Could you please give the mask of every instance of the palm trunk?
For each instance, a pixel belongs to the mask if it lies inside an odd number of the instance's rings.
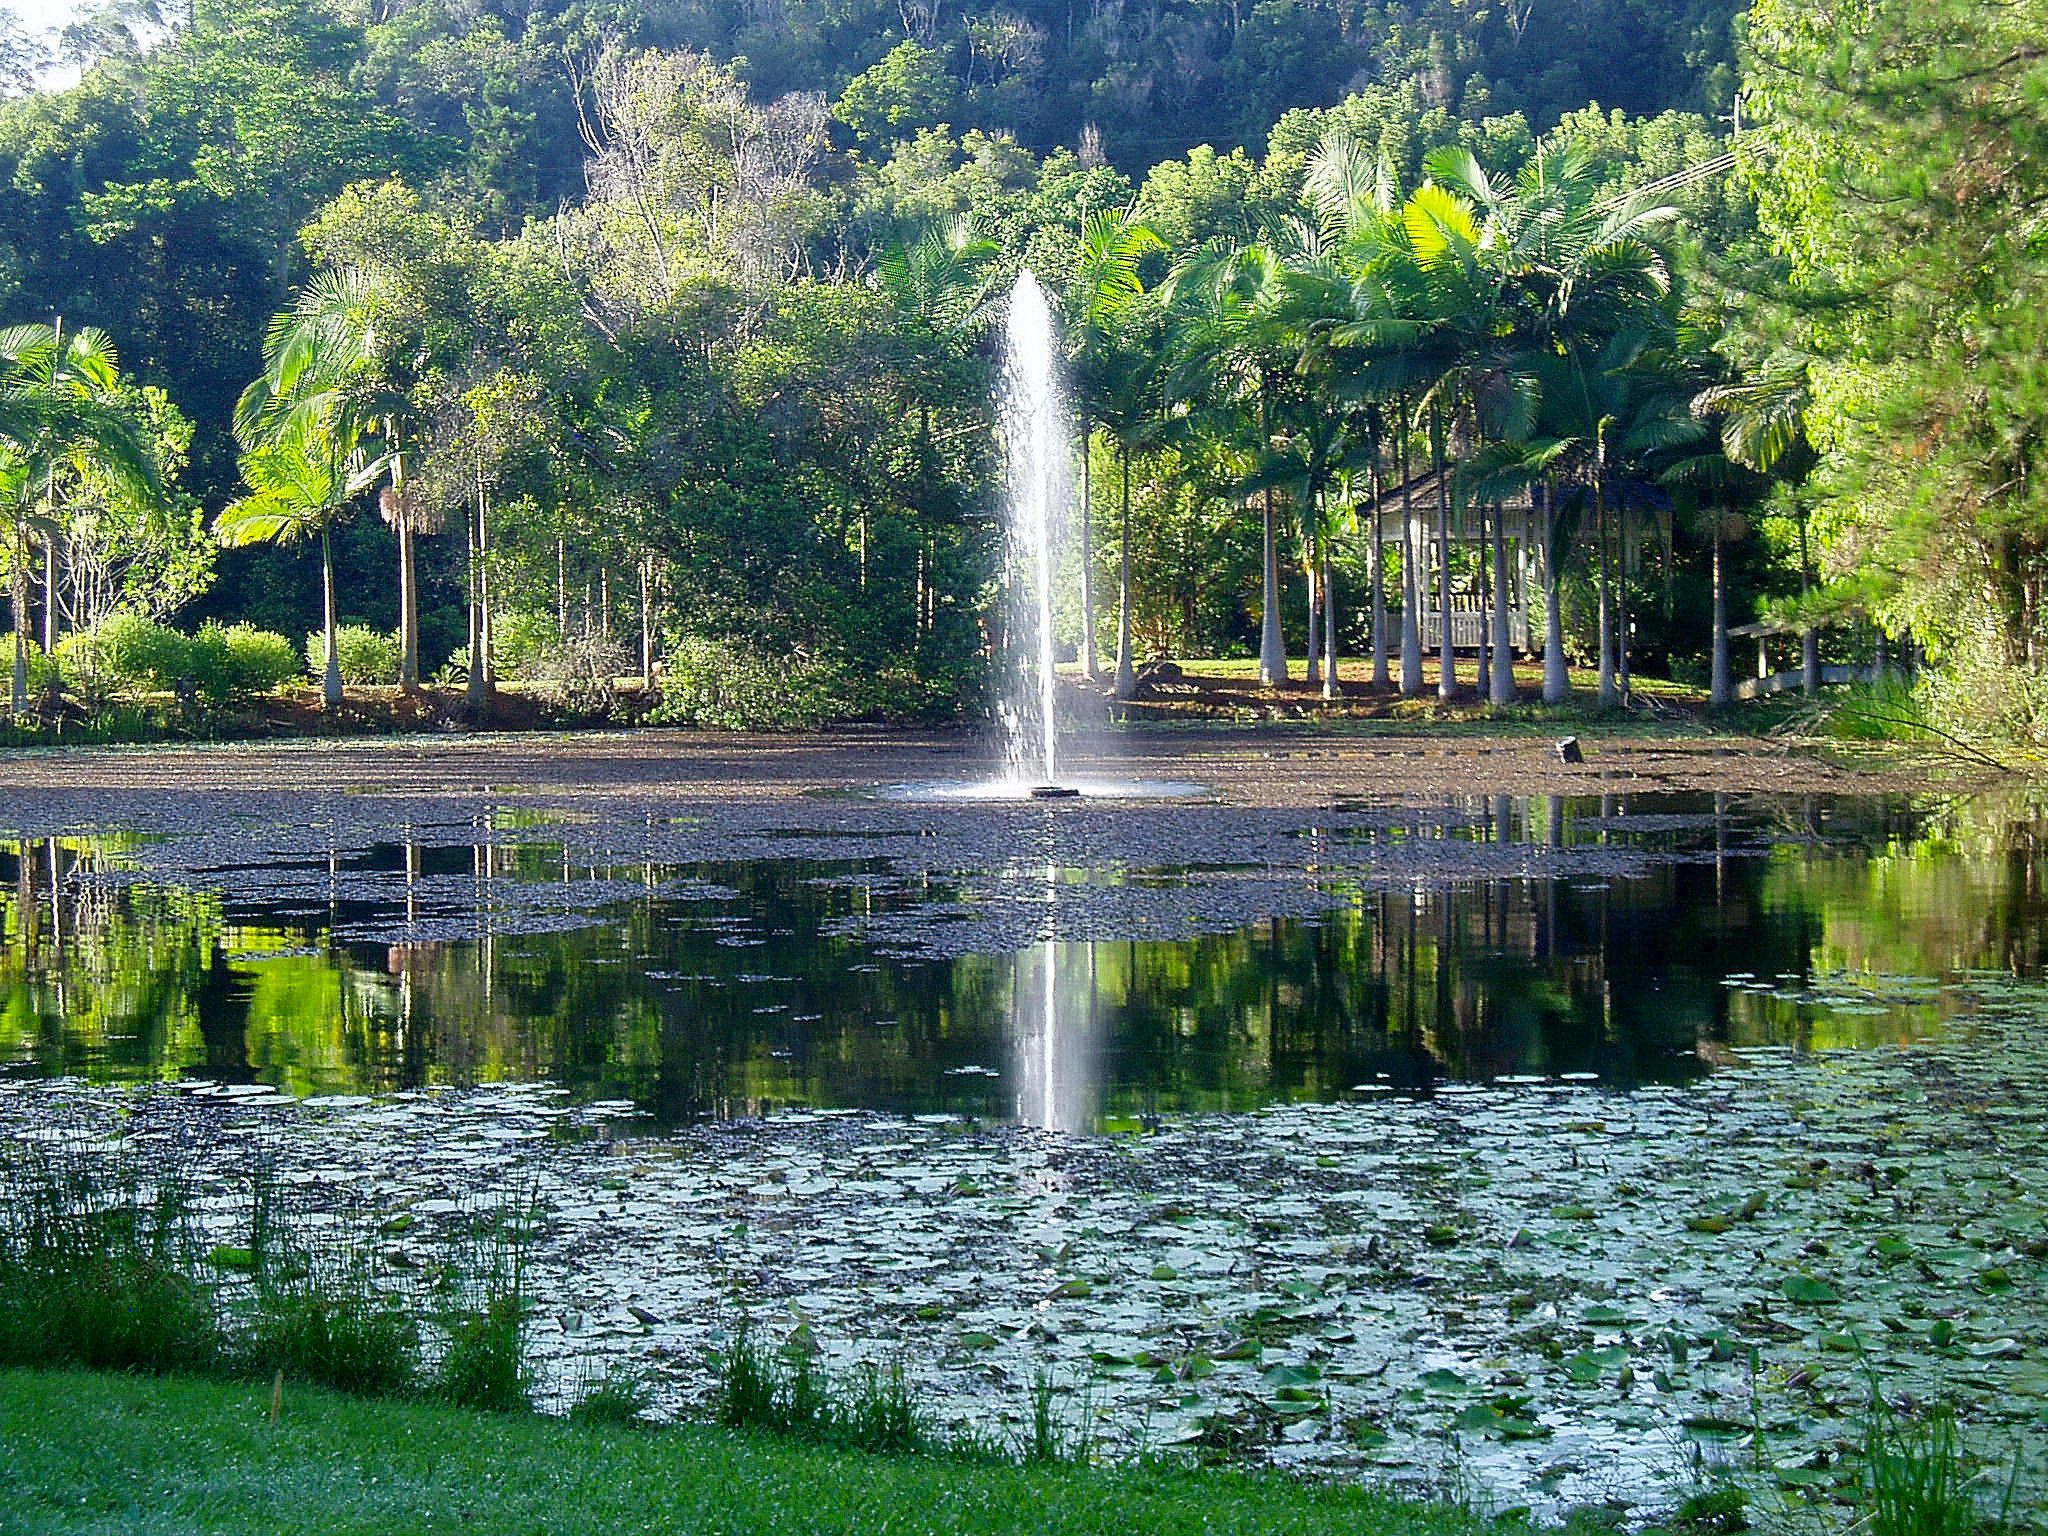
[[[642,682],[643,693],[651,692],[654,684],[653,672],[656,645],[654,631],[651,558],[643,558],[639,564],[640,615]]]
[[[1312,494],[1308,499],[1304,533],[1304,572],[1307,590],[1307,621],[1305,663],[1305,682],[1312,688],[1320,689],[1322,674],[1320,635],[1320,618],[1322,610],[1321,569],[1319,556],[1320,538],[1315,516],[1317,508],[1315,499]]]
[[[1082,631],[1081,636],[1081,662],[1084,677],[1092,681],[1099,677],[1099,661],[1096,644],[1093,569],[1091,448],[1092,444],[1092,425],[1084,412],[1081,419],[1081,457],[1082,461],[1080,566]]]
[[[328,709],[337,709],[343,703],[343,687],[338,655],[335,575],[330,529],[323,524],[321,531],[323,578],[323,637],[325,656],[323,687],[323,701]]]
[[[1414,526],[1408,442],[1405,432],[1405,405],[1403,411],[1404,428],[1398,456],[1398,472],[1401,478],[1401,498],[1403,565],[1402,570],[1403,596],[1400,693],[1404,697],[1417,697],[1422,691],[1422,663],[1420,629],[1421,586],[1417,578],[1418,552]]]
[[[1130,522],[1130,454],[1127,446],[1121,449],[1120,557],[1118,639],[1114,690],[1115,698],[1127,700],[1135,695],[1135,676],[1132,649],[1131,537]]]
[[[26,716],[29,707],[28,686],[29,607],[30,597],[29,563],[32,552],[25,515],[17,530],[17,546],[11,572],[11,597],[14,646],[12,674],[12,712],[17,717]]]
[[[1285,649],[1280,619],[1276,519],[1272,492],[1269,488],[1263,495],[1262,525],[1263,603],[1259,679],[1262,686],[1275,687],[1286,683],[1288,679]]]
[[[480,722],[488,704],[490,689],[488,653],[489,649],[486,609],[486,580],[484,562],[487,546],[487,491],[483,476],[477,476],[474,516],[469,522],[469,547],[470,599],[468,673],[466,703],[474,720]]]
[[[1389,658],[1385,630],[1386,611],[1385,596],[1385,550],[1380,515],[1381,486],[1376,448],[1374,461],[1368,479],[1372,521],[1369,540],[1372,667],[1372,687],[1378,691],[1385,691],[1390,684]]]
[[[1554,478],[1546,483],[1544,493],[1544,519],[1545,541],[1542,556],[1544,570],[1546,622],[1543,699],[1547,704],[1561,704],[1569,699],[1570,687],[1564,652],[1561,595],[1560,551],[1557,546],[1556,487]]]
[[[1596,528],[1599,547],[1598,648],[1599,682],[1598,699],[1601,708],[1613,708],[1618,701],[1614,661],[1610,547],[1605,491],[1604,462],[1604,442],[1596,446],[1594,487],[1596,510]]]
[[[1513,667],[1513,651],[1509,613],[1509,593],[1504,526],[1504,509],[1496,504],[1493,520],[1493,646],[1494,660],[1490,698],[1495,705],[1512,705],[1516,696]]]
[[[1449,518],[1450,513],[1446,463],[1446,447],[1440,403],[1432,407],[1431,440],[1432,462],[1437,484],[1437,565],[1438,611],[1441,628],[1439,649],[1440,671],[1438,694],[1441,701],[1453,698],[1457,690],[1452,630],[1452,596],[1449,581],[1448,556],[1450,531]]]
[[[1476,694],[1482,699],[1490,699],[1495,659],[1490,615],[1486,610],[1486,596],[1490,590],[1488,534],[1490,508],[1482,501],[1475,508],[1479,523],[1476,549],[1477,569],[1477,588],[1482,600],[1478,626],[1479,640],[1475,685]]]
[[[1719,511],[1715,510],[1712,548],[1712,617],[1713,626],[1709,700],[1710,707],[1726,707],[1732,700],[1732,692],[1722,535]]]
[[[59,625],[59,593],[60,537],[56,532],[47,532],[45,536],[43,595],[42,647],[46,657],[55,658]]]
[[[1630,642],[1632,625],[1629,592],[1628,514],[1625,499],[1617,501],[1616,516],[1615,634],[1617,683],[1622,707],[1629,707],[1631,700]]]
[[[1342,695],[1338,672],[1336,607],[1329,539],[1326,533],[1323,542],[1320,589],[1322,594],[1322,609],[1324,640],[1324,671],[1321,694],[1325,700],[1334,700]]]

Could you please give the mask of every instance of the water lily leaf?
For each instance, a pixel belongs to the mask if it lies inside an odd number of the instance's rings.
[[[1805,1305],[1831,1305],[1841,1302],[1840,1294],[1827,1282],[1811,1275],[1795,1274],[1786,1278],[1783,1287],[1783,1293],[1786,1300]]]

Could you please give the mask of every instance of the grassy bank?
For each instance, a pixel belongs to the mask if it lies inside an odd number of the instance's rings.
[[[0,1371],[0,1532],[234,1533],[472,1531],[626,1536],[630,1533],[987,1533],[1280,1533],[1345,1532],[1349,1536],[1458,1536],[1497,1528],[1453,1508],[1394,1500],[1353,1487],[1310,1486],[1285,1479],[1157,1468],[1025,1467],[938,1457],[900,1457],[832,1450],[780,1437],[702,1427],[615,1429],[409,1403],[374,1402],[288,1386],[275,1422],[268,1386],[78,1372]]]

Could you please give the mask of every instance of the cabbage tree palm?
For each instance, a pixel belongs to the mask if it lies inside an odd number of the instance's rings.
[[[154,503],[162,491],[156,462],[140,425],[112,401],[120,375],[115,347],[104,332],[91,326],[66,331],[61,322],[0,329],[0,513],[4,513],[14,641],[11,700],[15,715],[28,709],[29,606],[36,539],[50,547],[63,528],[63,496],[87,472],[143,502]],[[54,589],[45,592],[45,602],[55,603]]]
[[[323,698],[329,709],[340,706],[343,696],[336,632],[337,620],[331,532],[357,499],[387,472],[384,457],[366,451],[359,423],[338,408],[324,417],[298,411],[241,456],[239,463],[249,493],[222,511],[215,520],[215,535],[230,548],[260,543],[294,544],[312,537],[319,538],[322,556],[324,669]]]
[[[1091,212],[1082,222],[1069,303],[1073,316],[1074,373],[1081,430],[1081,663],[1084,676],[1098,676],[1093,556],[1092,442],[1096,426],[1107,426],[1118,445],[1122,471],[1124,514],[1119,586],[1119,637],[1115,692],[1122,699],[1136,692],[1130,633],[1132,607],[1129,572],[1129,452],[1159,415],[1156,369],[1159,336],[1157,308],[1148,305],[1141,269],[1145,257],[1166,249],[1162,238],[1129,207]]]
[[[878,260],[877,279],[919,352],[919,366],[903,371],[908,387],[903,402],[917,420],[917,464],[905,500],[915,510],[928,489],[943,484],[946,476],[934,448],[933,412],[972,390],[964,386],[959,371],[991,317],[997,244],[983,235],[971,217],[963,216],[927,227],[914,241],[889,247]],[[865,591],[869,577],[869,509],[863,497],[857,527],[860,587]]]
[[[429,530],[426,505],[409,481],[415,412],[402,375],[423,370],[423,359],[393,356],[394,341],[377,323],[379,277],[361,267],[335,267],[321,273],[305,286],[292,308],[274,316],[266,334],[263,370],[238,401],[234,424],[239,443],[250,448],[288,433],[299,416],[343,424],[359,445],[374,438],[388,483],[379,500],[381,514],[396,536],[398,551],[400,687],[412,691],[420,682],[416,534]]]
[[[1262,239],[1238,245],[1211,245],[1181,261],[1169,281],[1170,302],[1178,317],[1172,390],[1183,398],[1204,393],[1231,410],[1241,424],[1253,463],[1270,458],[1285,430],[1289,407],[1312,411],[1317,405],[1301,396],[1297,371],[1304,344],[1305,311],[1303,289],[1278,242]],[[1288,681],[1288,665],[1282,628],[1276,493],[1282,482],[1273,479],[1253,486],[1261,505],[1262,597],[1258,681],[1270,688]]]

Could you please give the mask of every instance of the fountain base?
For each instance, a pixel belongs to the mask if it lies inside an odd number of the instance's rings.
[[[1049,783],[1032,786],[1029,791],[1030,799],[1059,799],[1080,797],[1081,792],[1078,787]]]

